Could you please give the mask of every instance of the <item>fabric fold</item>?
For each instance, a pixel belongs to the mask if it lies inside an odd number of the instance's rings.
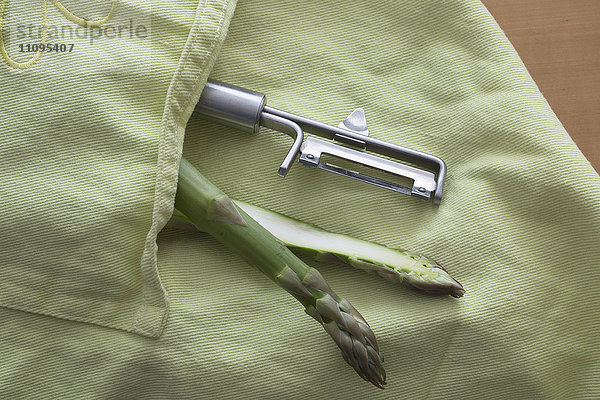
[[[172,213],[184,128],[225,37],[236,2],[215,0],[182,3],[176,9],[158,1],[144,2],[126,0],[103,2],[42,1],[40,11],[16,1],[2,1],[0,9],[0,67],[2,71],[0,125],[3,133],[0,139],[0,191],[4,199],[0,206],[0,306],[120,329],[151,337],[158,337],[164,328],[168,311],[167,294],[161,282],[156,259],[156,236]]]

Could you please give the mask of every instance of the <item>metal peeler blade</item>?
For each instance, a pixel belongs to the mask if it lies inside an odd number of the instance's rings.
[[[267,106],[264,94],[209,79],[194,112],[204,118],[251,133],[257,133],[262,126],[290,135],[295,140],[278,170],[279,176],[285,176],[295,159],[299,156],[300,163],[345,176],[404,194],[426,200],[432,200],[436,205],[441,202],[446,171],[445,163],[439,157],[370,137],[364,110],[360,108],[356,109],[336,127]],[[391,177],[399,177],[413,181],[411,186],[399,184],[390,179],[373,176],[327,161],[324,156],[347,161],[382,172]],[[313,137],[304,137],[304,131],[330,140],[325,140]]]

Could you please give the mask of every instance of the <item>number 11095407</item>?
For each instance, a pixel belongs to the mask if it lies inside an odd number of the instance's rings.
[[[49,53],[54,52],[59,53],[63,53],[72,52],[74,47],[74,43],[66,44],[39,44],[36,43],[32,44],[19,44],[19,52],[31,53],[44,52]]]

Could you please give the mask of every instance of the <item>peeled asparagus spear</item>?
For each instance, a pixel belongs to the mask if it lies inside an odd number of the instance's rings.
[[[391,281],[433,294],[448,294],[454,297],[460,297],[465,293],[461,284],[449,275],[443,267],[435,261],[425,256],[411,252],[387,247],[379,244],[358,239],[345,235],[328,232],[317,227],[272,211],[240,201],[234,200],[235,204],[296,253],[308,254],[320,261],[329,261],[346,263],[356,268],[374,272]]]
[[[233,202],[292,249],[311,254],[315,259],[323,261],[340,261],[356,268],[375,272],[381,276],[394,282],[407,285],[419,290],[436,294],[449,294],[454,297],[460,297],[465,293],[461,284],[449,275],[447,271],[437,262],[423,255],[408,251],[391,248],[372,242],[362,240],[346,235],[328,232],[314,225],[303,222],[269,210],[236,200]]]
[[[385,370],[382,365],[383,359],[373,332],[360,313],[346,300],[336,295],[317,270],[308,266],[297,257],[267,230],[242,210],[237,208],[227,196],[205,178],[186,160],[182,158],[179,173],[179,180],[175,207],[189,220],[200,229],[209,233],[219,241],[242,257],[247,263],[257,268],[298,300],[305,308],[306,313],[319,322],[340,348],[344,358],[362,378],[381,388],[386,384]]]

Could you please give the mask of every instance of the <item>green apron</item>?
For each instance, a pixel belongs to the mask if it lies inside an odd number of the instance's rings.
[[[240,1],[213,0],[193,1],[43,1],[34,3],[1,0],[0,95],[0,398],[231,399],[382,398],[548,399],[599,398],[599,353],[600,179],[561,126],[502,31],[480,1]],[[447,268],[467,289],[464,298],[431,297],[391,285],[375,275],[337,265],[307,261],[320,270],[337,293],[349,299],[371,324],[384,355],[389,386],[382,392],[365,382],[343,361],[335,344],[293,298],[205,234],[163,228],[172,213],[181,153],[226,194],[338,232],[430,255]],[[296,164],[284,180],[275,174],[291,142],[288,137],[265,130],[252,136],[191,116],[208,74],[213,78],[266,93],[269,105],[335,125],[357,107],[365,108],[372,136],[436,155],[447,161],[448,173],[442,204],[438,206]],[[47,46],[40,57],[28,45],[41,43]]]

